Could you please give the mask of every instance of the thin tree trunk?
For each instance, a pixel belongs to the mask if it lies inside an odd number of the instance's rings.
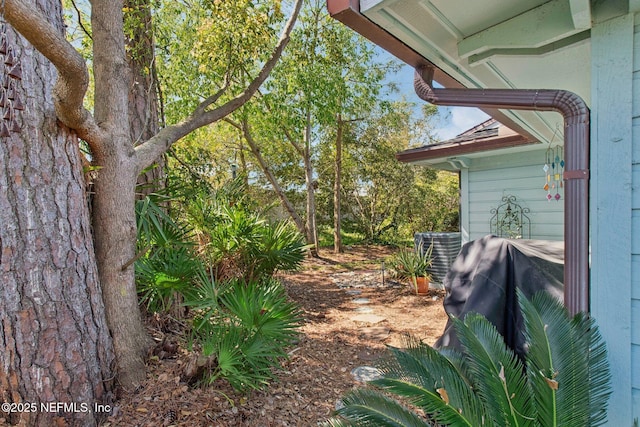
[[[118,381],[123,387],[134,387],[146,378],[144,359],[152,342],[144,327],[138,302],[133,263],[136,241],[135,204],[135,185],[138,173],[138,161],[131,138],[129,119],[129,69],[125,52],[124,33],[114,30],[123,27],[122,3],[95,0],[92,4],[92,19],[94,50],[95,102],[95,121],[110,127],[105,139],[94,145],[94,161],[100,167],[95,182],[95,193],[93,207],[93,225],[96,254],[105,307],[117,357]]]
[[[343,251],[341,235],[341,187],[342,165],[342,149],[343,127],[344,123],[340,114],[338,114],[337,117],[336,150],[335,159],[334,198],[334,253],[342,253]]]
[[[240,169],[245,186],[249,187],[249,179],[247,171],[247,162],[245,156],[245,150],[244,145],[241,141],[240,144],[239,151],[240,165]]]
[[[55,68],[7,25],[7,40],[17,53],[22,69],[22,80],[16,85],[18,95],[25,104],[25,111],[14,112],[21,130],[0,139],[0,274],[0,401],[4,403],[38,404],[28,412],[24,410],[0,414],[11,425],[42,426],[95,426],[102,413],[94,413],[94,404],[111,405],[113,380],[112,364],[114,355],[105,315],[92,241],[88,207],[77,137],[57,122],[52,99],[52,86],[56,76]],[[40,0],[36,4],[62,32],[63,27],[60,1]],[[77,406],[44,411],[39,402],[65,402]]]
[[[275,191],[283,206],[293,221],[296,227],[301,234],[305,235],[306,233],[305,225],[303,219],[298,214],[290,201],[263,157],[261,152],[251,133],[249,125],[246,121],[243,121],[241,127],[244,137],[260,167]],[[232,126],[236,126],[233,122]]]
[[[315,190],[316,183],[313,177],[313,167],[311,157],[311,120],[310,113],[308,110],[307,115],[307,121],[305,129],[304,142],[304,159],[305,178],[307,193],[307,199],[306,212],[307,216],[306,223],[307,241],[312,247],[310,251],[312,256],[317,257],[319,253],[319,244],[317,236],[316,219]]]
[[[136,229],[134,204],[137,169],[131,158],[118,152],[105,157],[95,157],[102,167],[95,182],[95,192],[93,210],[93,224],[96,252],[108,321],[113,335],[118,368],[118,380],[121,385],[127,388],[135,387],[146,378],[145,368],[145,359],[152,342],[144,327],[138,302],[133,262],[135,255]]]

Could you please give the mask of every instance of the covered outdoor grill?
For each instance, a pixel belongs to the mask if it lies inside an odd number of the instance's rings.
[[[445,278],[444,285],[447,292],[444,302],[445,311],[450,315],[460,318],[471,312],[479,313],[492,322],[503,336],[507,345],[513,349],[520,355],[524,354],[524,338],[521,333],[522,318],[516,296],[516,289],[520,289],[527,297],[544,290],[555,296],[562,302],[563,296],[563,286],[564,254],[562,242],[535,240],[517,240],[488,236],[472,241],[464,245]],[[450,346],[455,347],[459,344],[451,323],[449,321],[442,336],[436,343],[436,347]]]

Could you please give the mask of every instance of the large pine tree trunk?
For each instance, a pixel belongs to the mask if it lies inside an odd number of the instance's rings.
[[[129,36],[127,40],[127,56],[131,77],[129,89],[129,118],[131,139],[135,145],[141,144],[156,134],[159,129],[158,86],[156,75],[151,7],[150,0],[125,0],[125,7],[128,11],[125,25]],[[165,170],[166,164],[164,155],[159,157],[153,165],[138,176],[136,191],[139,198],[165,187],[166,175]]]
[[[51,95],[56,72],[53,66],[7,26],[7,39],[18,54],[22,70],[22,78],[16,89],[26,107],[15,118],[21,129],[7,137],[0,137],[0,352],[0,402],[15,402],[13,409],[19,409],[18,403],[37,404],[35,412],[0,413],[0,425],[3,417],[11,424],[47,427],[57,425],[84,426],[96,425],[95,403],[111,404],[113,350],[106,322],[90,229],[89,216],[77,138],[57,123]],[[40,0],[38,5],[62,31],[62,19],[59,0]],[[59,402],[78,405],[75,412],[68,407],[58,411],[43,411],[39,404],[48,402]]]

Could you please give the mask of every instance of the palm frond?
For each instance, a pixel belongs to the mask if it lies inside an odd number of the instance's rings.
[[[353,426],[364,427],[428,427],[430,424],[414,412],[404,407],[394,400],[376,391],[364,389],[349,392],[342,400],[344,407],[338,410],[337,414],[349,421]]]
[[[609,393],[609,374],[604,343],[593,321],[581,314],[570,320],[568,313],[562,304],[546,293],[538,293],[529,301],[521,295],[519,299],[525,322],[525,336],[530,347],[527,357],[528,374],[533,385],[540,423],[546,426],[565,426],[598,425],[604,421],[606,412],[606,403]]]
[[[379,366],[385,377],[379,381],[374,381],[373,384],[392,389],[402,384],[398,383],[391,388],[383,383],[387,380],[398,380],[402,382],[409,382],[417,386],[417,389],[408,389],[403,386],[404,391],[408,393],[418,392],[418,395],[401,394],[402,389],[398,389],[395,393],[410,398],[414,403],[428,413],[433,411],[442,412],[441,408],[437,407],[438,401],[421,403],[421,397],[420,390],[426,390],[430,393],[434,393],[438,400],[453,409],[472,425],[480,425],[484,417],[482,403],[474,393],[468,380],[456,366],[441,353],[416,339],[407,336],[403,344],[407,349],[400,349],[390,348],[392,357]],[[434,415],[434,419],[446,424],[444,420]]]
[[[338,418],[333,418],[328,420],[327,420],[318,424],[319,427],[353,427],[354,425],[353,423],[347,420]]]
[[[505,426],[524,426],[535,425],[535,410],[533,396],[528,384],[523,365],[513,351],[506,346],[504,340],[495,327],[487,319],[480,315],[472,313],[466,316],[464,321],[454,318],[453,323],[462,345],[472,378],[472,382],[485,406],[487,414],[496,425]]]
[[[605,345],[593,319],[582,313],[571,319],[562,304],[547,293],[536,294],[530,302],[520,291],[518,295],[524,319],[524,332],[528,351],[525,365],[505,343],[495,327],[485,318],[476,314],[468,314],[464,321],[452,318],[461,346],[460,351],[445,348],[438,351],[413,338],[406,338],[406,349],[390,348],[391,357],[380,365],[384,377],[370,383],[382,390],[403,398],[426,413],[426,419],[378,392],[366,389],[351,392],[343,400],[345,407],[337,412],[340,417],[324,423],[324,427],[361,426],[423,426],[431,422],[438,426],[569,426],[594,426],[603,424],[606,420],[607,401],[610,395],[611,379]]]
[[[396,395],[407,398],[410,403],[419,407],[429,414],[429,419],[440,425],[459,427],[473,427],[478,425],[469,420],[457,409],[449,404],[448,397],[444,398],[443,396],[448,396],[448,392],[443,388],[439,388],[435,390],[429,389],[419,386],[411,381],[400,379],[386,378],[384,378],[372,381],[373,384]]]
[[[266,224],[261,228],[259,240],[260,244],[255,246],[252,256],[255,265],[254,277],[265,277],[273,275],[277,271],[294,271],[298,269],[304,259],[307,246],[305,245],[301,235],[297,231],[288,221],[282,221],[274,224]]]
[[[609,366],[607,354],[606,344],[596,324],[594,319],[586,317],[584,313],[578,313],[571,322],[584,339],[580,341],[587,345],[584,353],[588,358],[589,383],[588,388],[590,397],[589,402],[590,413],[589,418],[589,425],[594,426],[602,425],[606,422],[607,408],[607,404],[611,391],[611,372]]]

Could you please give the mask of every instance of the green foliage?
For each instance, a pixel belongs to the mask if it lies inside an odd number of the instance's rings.
[[[300,314],[296,305],[288,301],[284,288],[272,277],[277,271],[297,268],[305,255],[299,234],[287,223],[270,224],[249,209],[242,195],[243,185],[237,180],[213,192],[204,192],[207,187],[172,189],[181,196],[163,197],[154,194],[136,203],[139,257],[136,263],[136,279],[142,302],[152,312],[166,311],[177,304],[188,306],[193,320],[192,348],[201,348],[203,358],[214,362],[206,364],[207,372],[197,379],[209,384],[219,378],[226,378],[234,388],[245,391],[262,388],[274,379],[274,374],[292,341],[296,337]],[[185,223],[175,222],[166,212],[167,205],[190,220]],[[218,280],[221,270],[229,271],[232,262],[235,274],[227,276],[232,280]]]
[[[247,122],[260,154],[302,223],[307,218],[306,201],[316,196],[316,210],[311,213],[321,226],[332,226],[335,141],[338,116],[345,122],[343,153],[343,226],[347,233],[365,236],[365,242],[398,244],[418,231],[455,231],[458,227],[458,187],[456,175],[399,164],[394,156],[398,151],[432,141],[430,122],[436,115],[435,107],[426,108],[423,116],[415,117],[415,106],[408,103],[389,103],[384,96],[393,86],[390,82],[397,63],[381,61],[373,45],[328,16],[324,0],[313,0],[305,3],[290,42],[260,94],[229,118],[237,124]],[[188,9],[180,2],[161,2],[156,14],[158,68],[162,83],[168,122],[176,122],[208,94],[215,92],[228,78],[230,86],[221,101],[234,94],[269,50],[282,17],[279,2],[272,0],[257,2],[234,0],[228,1],[193,2]],[[264,205],[277,199],[270,181],[239,130],[227,123],[219,123],[190,134],[174,146],[174,157],[170,159],[170,180],[186,183],[198,176],[216,187],[229,177],[232,164],[237,164],[247,185],[245,191]],[[312,192],[305,181],[305,166],[317,180],[317,190]],[[284,1],[281,9],[288,10]]]
[[[593,319],[581,313],[571,319],[562,304],[544,292],[535,295],[530,302],[519,292],[519,299],[525,322],[525,335],[529,350],[524,364],[506,345],[494,326],[482,316],[470,313],[464,320],[452,319],[461,344],[460,352],[445,348],[438,351],[414,339],[406,338],[407,349],[390,348],[392,356],[380,366],[384,377],[372,382],[377,388],[404,398],[407,402],[423,411],[426,417],[422,417],[412,410],[404,407],[375,390],[354,390],[343,399],[344,407],[337,411],[338,417],[326,422],[324,426],[420,426],[424,425],[445,426],[596,426],[605,423],[607,401],[610,394],[610,375],[605,346]]]
[[[413,236],[414,232],[427,231],[450,232],[459,231],[459,178],[457,173],[445,171],[438,171],[422,167],[415,167],[415,180],[410,192],[413,203],[409,204],[408,214],[404,219],[399,230],[402,235]]]
[[[218,188],[231,178],[231,166],[236,163],[236,157],[241,148],[239,137],[236,132],[231,131],[223,124],[217,123],[197,130],[184,137],[173,145],[167,157],[169,181],[175,183],[192,187],[201,187],[203,182],[209,187]]]
[[[195,283],[203,283],[208,271],[213,273],[213,280],[220,282],[234,278],[241,278],[248,282],[259,281],[270,278],[279,271],[290,271],[298,269],[304,259],[306,247],[301,236],[290,223],[285,221],[269,222],[258,212],[254,211],[244,193],[245,186],[241,180],[234,180],[214,191],[206,185],[195,187],[172,188],[173,197],[154,194],[136,203],[136,209],[138,225],[138,258],[136,262],[136,277],[142,300],[151,311],[165,311],[173,304],[174,295],[192,292]],[[174,221],[164,210],[171,204],[173,214],[182,217],[180,222]]]
[[[154,194],[136,202],[137,242],[138,258],[135,263],[136,281],[142,304],[151,312],[168,311],[175,302],[179,295],[187,295],[192,291],[194,279],[203,265],[194,252],[189,229],[174,222],[161,206],[161,202],[167,202],[166,198]]]
[[[251,267],[252,273],[250,277],[268,277],[273,275],[279,271],[294,271],[298,269],[304,259],[306,247],[300,235],[292,224],[286,221],[281,221],[261,229],[261,237],[258,246],[251,251],[253,253],[251,263]]]
[[[202,344],[204,357],[214,357],[216,362],[210,369],[206,376],[205,381],[210,383],[219,378],[225,378],[235,389],[243,391],[262,388],[275,378],[274,369],[280,368],[280,361],[287,356],[286,349],[296,337],[301,314],[294,304],[288,301],[284,289],[280,283],[272,279],[262,283],[254,282],[247,283],[236,279],[216,290],[212,299],[212,286],[205,286],[205,294],[188,303],[201,312],[195,331]],[[207,306],[203,301],[210,301],[211,305]]]
[[[525,336],[528,342],[535,342],[536,346],[529,346],[527,361],[528,380],[533,386],[536,405],[541,409],[538,415],[540,422],[550,426],[581,425],[602,425],[606,420],[606,402],[610,393],[609,370],[605,344],[593,319],[583,313],[577,314],[569,324],[563,321],[565,313],[555,309],[544,300],[551,298],[545,295],[541,295],[530,302],[523,298],[521,304],[525,322]],[[534,316],[534,311],[540,315]],[[549,409],[554,408],[555,412]]]
[[[301,236],[289,222],[283,221],[269,222],[259,213],[252,210],[239,195],[245,187],[235,180],[236,187],[225,187],[229,192],[218,191],[216,196],[210,196],[206,193],[195,193],[189,200],[185,200],[185,211],[188,222],[194,226],[199,242],[200,252],[208,261],[216,273],[216,281],[233,278],[242,278],[249,282],[269,277],[280,271],[296,270],[304,259],[306,247]]]
[[[366,240],[364,235],[360,233],[352,231],[343,227],[342,231],[341,229],[342,242],[344,246],[355,245],[362,243]],[[324,225],[319,228],[319,241],[321,247],[328,247],[333,246],[333,241],[334,237],[333,232],[333,227],[329,225]]]
[[[428,276],[427,271],[432,263],[432,259],[433,243],[425,250],[421,245],[417,248],[402,248],[388,259],[387,262],[390,267],[397,277],[404,278],[414,278],[418,276]]]
[[[222,0],[185,2],[172,0],[158,1],[154,17],[157,63],[166,103],[167,122],[175,123],[191,112],[200,101],[222,88],[227,87],[227,94],[220,101],[226,101],[244,89],[245,84],[264,62],[276,43],[277,33],[284,20],[282,0]]]
[[[432,141],[428,123],[437,116],[435,110],[427,110],[427,115],[415,118],[413,105],[405,102],[396,102],[381,105],[372,110],[365,120],[352,123],[345,127],[344,136],[342,193],[344,226],[347,230],[364,235],[367,242],[397,244],[412,237],[417,231],[453,231],[458,229],[458,179],[456,174],[399,163],[395,157],[396,153],[417,144]],[[333,193],[334,171],[332,160],[333,154],[326,144],[319,168],[321,185],[318,193],[319,204],[323,212],[331,212],[333,208]],[[332,218],[326,214],[318,217],[329,225]]]

